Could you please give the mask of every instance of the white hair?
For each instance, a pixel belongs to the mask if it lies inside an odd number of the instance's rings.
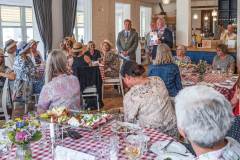
[[[233,120],[231,104],[229,102],[224,96],[217,91],[212,88],[206,86],[202,86],[198,85],[199,86],[188,87],[184,89],[176,96],[175,100],[176,104],[175,104],[178,128],[182,129],[185,133],[187,138],[188,139],[201,147],[205,147],[208,148],[213,146],[225,137],[227,132],[231,126],[232,120]]]

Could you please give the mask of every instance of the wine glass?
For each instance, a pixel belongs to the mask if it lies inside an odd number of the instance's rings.
[[[137,142],[127,142],[127,144],[125,148],[125,152],[127,156],[130,160],[136,160],[140,158],[141,156],[141,145]]]

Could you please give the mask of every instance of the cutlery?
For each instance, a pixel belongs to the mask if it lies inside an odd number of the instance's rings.
[[[166,151],[169,146],[172,142],[173,142],[175,141],[173,139],[169,141],[166,146],[165,146],[160,150],[165,151]]]
[[[188,155],[176,152],[174,152],[170,151],[172,152],[167,152],[165,153],[170,153],[177,154],[182,156],[186,156],[186,157],[190,155]]]

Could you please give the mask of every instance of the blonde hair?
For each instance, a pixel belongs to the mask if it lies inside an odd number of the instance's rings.
[[[45,84],[49,83],[50,81],[60,73],[64,74],[67,73],[67,58],[63,51],[61,50],[53,50],[48,56],[48,58],[46,64],[45,80]]]
[[[95,41],[89,41],[87,45],[87,49],[90,50],[90,46],[91,44],[94,45],[95,48],[96,46],[94,42]]]
[[[171,49],[167,46],[169,45],[163,44],[159,44],[158,46],[155,61],[154,59],[153,64],[157,65],[160,64],[164,64],[173,63],[173,59]]]

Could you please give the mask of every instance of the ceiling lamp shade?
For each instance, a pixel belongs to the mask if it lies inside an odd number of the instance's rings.
[[[170,2],[170,0],[162,0],[162,3],[165,4],[169,4]]]
[[[212,11],[212,16],[215,17],[216,17],[218,13],[217,12],[215,9]]]
[[[204,19],[206,21],[208,21],[209,17],[207,16],[205,16]]]
[[[196,13],[193,14],[193,19],[196,20],[198,19],[198,14]]]

